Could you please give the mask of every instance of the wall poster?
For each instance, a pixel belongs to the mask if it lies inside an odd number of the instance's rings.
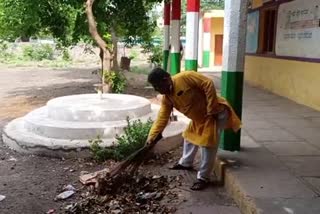
[[[248,14],[247,19],[247,25],[246,44],[246,53],[257,53],[258,46],[259,30],[259,12],[258,10]]]
[[[307,58],[313,58],[320,59],[320,47],[319,49],[320,41],[320,0],[297,0],[287,3],[281,4],[279,8],[276,41],[276,54],[282,56],[300,57]]]

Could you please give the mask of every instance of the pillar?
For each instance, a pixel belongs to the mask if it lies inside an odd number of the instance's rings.
[[[224,31],[223,69],[222,73],[221,92],[222,96],[226,98],[233,107],[238,116],[241,118],[242,110],[243,81],[244,59],[245,50],[246,32],[247,0],[236,1],[232,0],[225,0],[225,8]],[[234,151],[240,150],[240,139],[241,135],[240,130],[237,134],[230,131],[226,131],[222,133],[222,141],[220,147],[225,150]]]
[[[186,71],[190,70],[197,71],[198,65],[198,44],[199,22],[199,16],[200,4],[200,0],[187,0],[187,4],[186,23],[186,46],[185,55],[186,59],[185,64],[185,69]]]
[[[171,25],[171,40],[170,65],[171,63],[170,71],[171,75],[174,75],[180,72],[180,27],[181,7],[181,0],[172,0]]]
[[[198,41],[198,66],[201,67],[202,67],[203,57],[202,59],[203,53],[203,13],[199,14],[200,18],[199,16],[199,20],[198,27],[199,25]]]
[[[202,66],[205,68],[211,67],[210,66],[210,61],[211,43],[211,18],[203,18],[203,54],[202,58],[203,58]]]
[[[170,1],[166,1],[168,2],[164,2],[164,15],[163,13],[164,19],[164,38],[163,55],[163,68],[166,72],[168,69],[169,49],[170,41],[170,12],[171,6]]]

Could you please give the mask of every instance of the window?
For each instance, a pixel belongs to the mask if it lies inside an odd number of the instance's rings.
[[[277,11],[276,7],[271,7],[273,8],[267,8],[262,10],[261,13],[261,26],[259,44],[259,51],[260,53],[273,54],[275,49],[275,42],[276,38],[275,37],[276,33],[276,29]]]

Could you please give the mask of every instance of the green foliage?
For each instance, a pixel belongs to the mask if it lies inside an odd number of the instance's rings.
[[[105,82],[111,84],[112,92],[115,93],[123,93],[126,87],[126,79],[124,75],[120,72],[111,71],[107,72],[104,72],[104,74]]]
[[[63,49],[62,52],[62,59],[65,61],[71,61],[72,59],[70,54],[68,50],[69,49]]]
[[[113,159],[114,155],[113,154],[113,148],[104,148],[99,145],[103,142],[100,136],[96,136],[98,137],[95,139],[89,140],[90,146],[90,150],[93,158],[98,161],[101,162],[102,162],[108,159]]]
[[[163,57],[163,51],[161,47],[162,46],[153,46],[153,48],[151,50],[151,54],[149,58],[148,57],[149,62],[155,65],[156,66],[160,66],[162,65]]]
[[[147,67],[145,67],[141,65],[139,66],[133,66],[130,70],[131,72],[139,74],[143,74],[147,75],[149,73],[150,69]]]
[[[148,53],[151,55],[148,57],[148,61],[154,65],[156,66],[160,66],[162,65],[163,57],[162,41],[160,41],[160,44],[155,44],[151,42],[144,43],[142,46],[143,50],[143,53]]]
[[[0,59],[2,59],[6,61],[10,60],[14,58],[14,54],[9,51],[9,46],[8,42],[1,40],[0,43]]]
[[[124,134],[120,136],[116,136],[116,145],[109,148],[105,148],[100,145],[103,142],[99,136],[95,139],[89,140],[90,146],[90,150],[92,154],[94,159],[98,161],[104,161],[109,159],[113,159],[118,161],[124,159],[145,145],[148,135],[152,125],[153,121],[150,119],[145,123],[139,120],[130,121],[127,117],[127,126],[124,130]]]
[[[54,55],[54,51],[52,47],[50,45],[46,44],[43,44],[39,45],[28,45],[23,47],[23,57],[24,57],[29,60],[36,61],[41,61],[46,59],[48,60],[52,60]]]
[[[136,120],[132,122],[130,122],[128,118],[127,120],[127,124],[128,124],[124,131],[124,135],[118,136],[116,138],[118,144],[116,148],[116,154],[115,158],[119,160],[123,159],[144,146],[146,142],[146,141],[153,122],[150,118],[146,123],[141,122],[141,120]]]
[[[217,9],[224,9],[224,0],[202,0],[201,3],[201,10],[206,11]]]
[[[65,45],[74,44],[82,40],[90,43],[92,40],[88,30],[88,24],[86,19],[85,6],[84,1],[74,0],[17,0],[0,0],[0,37],[13,40],[19,37],[25,39],[37,35],[50,35],[59,40]],[[152,10],[155,4],[160,3],[162,0],[130,0],[129,4],[127,0],[95,0],[93,7],[93,11],[97,24],[98,31],[104,38],[111,33],[111,28],[113,29],[117,37],[129,40],[133,40],[138,37],[145,40],[149,38],[156,25]]]
[[[15,40],[16,38],[20,38],[24,40],[28,39],[31,36],[40,35],[51,35],[57,38],[61,38],[62,40],[66,40],[71,27],[75,26],[72,24],[75,14],[75,8],[70,6],[70,2],[78,7],[80,2],[75,1],[53,0],[0,0],[0,38]]]
[[[131,50],[129,56],[130,59],[134,59],[138,57],[139,55],[139,53],[135,50]]]
[[[0,38],[11,41],[13,41],[19,38],[23,41],[27,41],[31,36],[35,36],[39,38],[48,37],[53,38],[62,45],[66,47],[77,43],[83,41],[88,44],[93,44],[94,42],[88,29],[88,24],[84,0],[0,0]],[[97,27],[98,32],[106,42],[109,48],[112,49],[112,41],[124,40],[126,44],[134,44],[137,40],[144,41],[149,41],[156,27],[156,20],[159,15],[154,6],[162,2],[162,0],[95,0],[92,8]],[[66,62],[69,58],[66,53],[63,53]]]

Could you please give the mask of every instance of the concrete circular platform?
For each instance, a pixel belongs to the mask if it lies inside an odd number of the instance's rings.
[[[102,145],[107,147],[114,145],[115,136],[123,133],[123,129],[127,124],[126,119],[146,121],[149,119],[155,120],[159,109],[159,105],[151,105],[150,101],[144,98],[132,95],[114,94],[104,94],[102,100],[98,94],[83,94],[56,98],[49,101],[46,106],[34,110],[23,117],[15,119],[5,126],[3,133],[3,142],[13,149],[17,151],[30,154],[34,154],[57,157],[86,157],[90,156],[89,147],[90,147],[89,140],[100,136],[103,141]],[[181,134],[189,120],[177,112],[178,121],[169,123],[163,134],[164,136],[164,141],[177,142],[182,140]]]
[[[131,95],[121,94],[106,94],[102,95],[102,99],[100,99],[100,95],[96,94],[83,94],[79,95],[66,96],[57,98],[51,100],[47,102],[48,113],[48,117],[56,120],[71,121],[94,121],[98,122],[103,121],[112,121],[125,120],[128,116],[131,118],[135,118],[143,116],[151,112],[150,102],[146,98]]]

